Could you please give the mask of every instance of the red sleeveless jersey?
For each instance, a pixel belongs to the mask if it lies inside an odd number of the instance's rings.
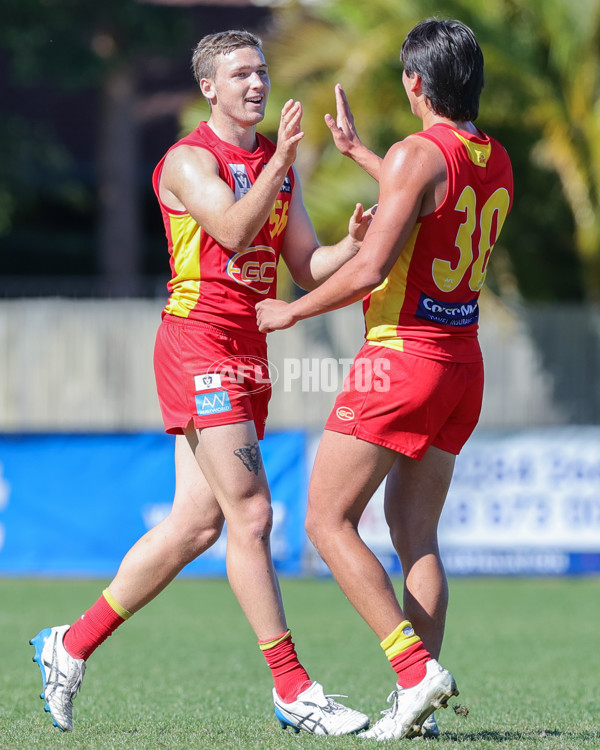
[[[255,305],[259,300],[276,297],[276,273],[285,231],[294,182],[293,171],[290,169],[281,187],[268,220],[248,248],[238,253],[233,253],[222,246],[200,226],[187,211],[178,211],[167,208],[159,198],[159,182],[166,154],[154,170],[152,181],[161,209],[170,255],[171,279],[167,286],[170,295],[164,313],[201,321],[223,329],[236,331],[262,338],[256,323]],[[169,151],[181,145],[200,147],[210,151],[218,162],[220,176],[234,192],[237,200],[247,193],[275,151],[275,143],[257,133],[257,148],[252,153],[221,140],[204,121],[195,130],[172,146]]]
[[[385,346],[432,359],[461,362],[480,361],[481,353],[477,338],[479,308],[478,298],[485,279],[489,257],[512,205],[513,195],[512,167],[508,155],[500,143],[482,133],[475,136],[443,124],[437,124],[415,135],[434,142],[444,155],[447,167],[447,191],[444,201],[433,213],[419,218],[410,238],[388,276],[363,302],[367,341],[374,345]]]

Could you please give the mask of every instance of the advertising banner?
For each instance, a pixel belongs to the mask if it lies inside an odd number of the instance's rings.
[[[169,513],[174,491],[174,437],[163,434],[0,435],[0,574],[59,576],[112,576],[125,553],[134,542]],[[303,524],[306,493],[306,436],[300,432],[282,432],[268,435],[261,445],[266,472],[270,482],[274,513],[273,554],[278,570],[291,574],[300,573],[304,546]],[[184,570],[184,574],[205,575],[225,575],[226,529],[218,543]]]
[[[446,571],[453,575],[565,575],[600,572],[600,427],[570,427],[522,431],[514,433],[476,433],[457,458],[454,476],[440,523],[439,540]],[[361,534],[391,572],[400,572],[398,561],[391,545],[383,514],[383,488],[380,488],[361,520]]]
[[[112,576],[128,548],[169,513],[174,490],[173,437],[157,433],[94,435],[0,435],[0,575],[87,576]],[[531,430],[512,433],[479,432],[474,435],[456,461],[455,474],[440,523],[440,545],[446,569],[450,575],[573,575],[600,572],[600,426]],[[291,575],[327,572],[306,538],[304,528],[307,482],[319,437],[296,430],[268,433],[261,446],[272,495],[274,518],[271,547],[278,572]],[[383,490],[381,486],[367,508],[360,525],[361,535],[391,573],[402,573],[383,516]],[[211,549],[184,569],[183,575],[225,575],[226,527],[221,538]]]

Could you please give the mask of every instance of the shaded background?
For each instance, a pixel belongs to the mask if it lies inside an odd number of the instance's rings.
[[[190,69],[191,49],[203,34],[228,28],[234,17],[237,24],[255,28],[265,22],[269,13],[246,3],[209,5],[193,3],[88,2],[40,0],[21,2],[3,1],[3,21],[0,33],[0,91],[3,155],[0,182],[0,265],[2,296],[155,296],[157,276],[163,293],[166,268],[164,231],[151,186],[151,171],[169,145],[180,136],[179,114],[198,94]]]

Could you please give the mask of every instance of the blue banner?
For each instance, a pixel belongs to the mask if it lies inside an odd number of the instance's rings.
[[[0,435],[0,574],[44,576],[113,576],[126,551],[148,530],[169,513],[174,491],[174,437],[165,434],[145,433],[141,434],[70,434]],[[260,445],[271,489],[274,513],[274,527],[271,539],[274,560],[278,571],[293,575],[301,572],[305,541],[303,526],[306,501],[306,437],[303,432],[268,433]],[[226,529],[219,542],[182,572],[187,575],[225,575]]]

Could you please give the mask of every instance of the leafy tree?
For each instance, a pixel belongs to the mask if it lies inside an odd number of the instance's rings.
[[[76,225],[78,211],[88,217],[97,211],[98,268],[104,279],[106,291],[135,293],[140,264],[140,193],[137,188],[139,148],[139,124],[135,113],[141,64],[150,51],[168,53],[183,36],[182,18],[166,8],[142,5],[134,0],[105,0],[101,3],[76,0],[4,0],[4,17],[9,21],[0,27],[0,47],[5,52],[13,90],[29,91],[32,98],[47,87],[52,89],[57,106],[84,101],[76,98],[75,92],[87,91],[98,108],[95,121],[90,122],[87,113],[76,110],[71,115],[81,120],[81,126],[94,128],[95,158],[85,173],[69,151],[69,144],[63,144],[50,132],[43,132],[43,121],[36,124],[8,110],[2,124],[3,140],[17,147],[4,179],[0,181],[0,228],[7,232],[20,209],[38,211],[54,203],[56,214],[67,214]],[[35,247],[33,227],[24,243]],[[63,244],[66,236],[56,233],[57,243]],[[87,258],[95,256],[94,248],[88,249]],[[36,194],[42,201],[34,207]]]
[[[149,120],[171,115],[173,119],[196,88],[188,65],[192,47],[201,35],[229,27],[229,8],[205,5],[184,8],[165,3],[137,0],[2,0],[3,22],[0,26],[0,67],[8,73],[0,87],[7,92],[0,121],[0,136],[7,147],[0,174],[0,239],[2,243],[2,267],[18,275],[26,258],[29,272],[55,267],[55,271],[100,276],[102,294],[139,294],[147,240],[144,233],[144,200],[150,192],[148,171],[152,169],[142,162],[143,132]],[[64,130],[52,133],[50,117],[42,109],[42,101],[52,110],[53,119],[72,120],[71,131],[84,145],[64,142]],[[269,12],[262,9],[241,8],[235,11],[240,24],[253,26]],[[161,223],[158,211],[151,195],[155,227]],[[160,226],[158,242],[164,253],[164,237]],[[181,69],[179,80],[172,72]]]
[[[591,301],[600,302],[600,55],[600,0],[583,0],[576,4],[563,0],[519,0],[510,20],[511,26],[518,24],[522,38],[530,40],[528,45],[522,44],[513,64],[521,71],[520,80],[524,97],[521,113],[524,122],[539,135],[530,152],[533,165],[552,170],[559,177],[564,197],[571,211],[574,228],[573,249],[581,263],[585,297]]]
[[[516,205],[493,255],[488,279],[491,288],[508,296],[517,293],[529,300],[600,298],[600,121],[597,114],[600,60],[597,54],[600,0],[584,0],[583,6],[564,0],[489,0],[484,6],[476,0],[442,0],[399,3],[395,0],[342,0],[306,7],[295,3],[275,13],[276,25],[267,45],[267,56],[276,75],[270,115],[290,94],[304,103],[304,139],[298,164],[302,172],[307,206],[324,240],[338,236],[355,201],[375,202],[377,186],[354,165],[336,152],[321,115],[334,110],[333,87],[339,80],[347,92],[362,139],[381,156],[393,142],[415,131],[418,125],[406,104],[400,80],[399,48],[406,32],[424,16],[458,17],[475,30],[486,58],[486,82],[479,124],[506,145],[512,157],[516,181]]]

